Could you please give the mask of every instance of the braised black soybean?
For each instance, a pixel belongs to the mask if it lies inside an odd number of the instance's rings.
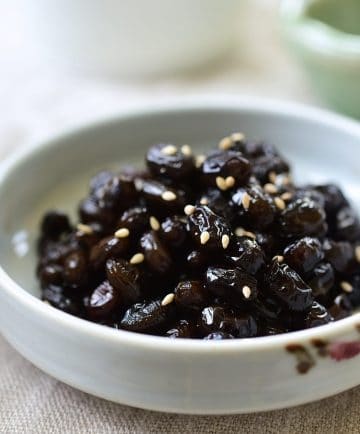
[[[156,144],[147,151],[145,169],[124,168],[120,171],[103,171],[91,178],[88,195],[78,204],[79,222],[74,225],[64,212],[54,210],[46,213],[40,225],[37,272],[43,301],[60,310],[100,324],[133,332],[159,335],[171,338],[192,338],[210,340],[238,339],[272,335],[318,326],[347,317],[360,308],[360,220],[341,190],[333,184],[297,186],[292,180],[289,165],[273,146],[265,142],[248,141],[242,133],[233,133],[219,141],[218,149],[203,155],[196,155],[189,145]]]

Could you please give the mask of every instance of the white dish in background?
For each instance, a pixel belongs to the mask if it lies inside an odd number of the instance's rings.
[[[297,182],[337,181],[358,206],[360,202],[360,177],[358,169],[360,146],[360,125],[329,113],[301,106],[253,99],[202,99],[181,101],[139,109],[62,135],[44,143],[33,145],[15,155],[0,167],[0,202],[2,206],[0,221],[0,330],[8,341],[25,357],[41,369],[64,382],[89,393],[117,402],[148,409],[183,413],[216,414],[253,412],[286,407],[326,397],[360,384],[360,350],[360,313],[330,325],[272,337],[224,341],[170,340],[165,338],[120,331],[88,322],[61,312],[40,301],[34,273],[35,265],[34,243],[41,214],[50,206],[74,210],[78,199],[86,193],[88,175],[116,162],[143,161],[144,150],[153,143],[161,141],[190,144],[195,149],[214,146],[219,138],[232,131],[241,130],[250,138],[263,138],[276,144],[294,165]],[[321,340],[327,343],[325,357],[319,355],[313,340]],[[297,365],[302,357],[310,369],[303,375],[298,374]],[[349,358],[337,362],[339,344]],[[286,349],[289,345],[299,345],[297,356]]]
[[[185,69],[198,67],[220,57],[232,46],[241,27],[241,11],[244,0],[227,0],[223,2],[216,0],[130,0],[95,0],[90,2],[86,0],[39,0],[33,1],[15,0],[19,14],[21,14],[28,46],[34,51],[34,57],[44,60],[54,68],[64,69],[72,71],[77,70],[89,73],[106,75],[143,76],[181,71]]]

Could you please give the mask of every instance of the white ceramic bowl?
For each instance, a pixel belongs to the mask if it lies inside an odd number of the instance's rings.
[[[223,2],[216,0],[91,0],[60,0],[14,0],[22,17],[29,48],[33,49],[35,57],[40,56],[55,68],[84,71],[98,74],[135,76],[173,72],[198,66],[216,59],[230,48],[242,26],[241,11],[244,0],[227,0]]]
[[[339,181],[349,196],[360,204],[360,177],[358,169],[360,146],[360,124],[318,110],[270,101],[216,99],[175,102],[167,105],[141,109],[65,134],[41,144],[36,144],[17,154],[0,167],[0,202],[2,206],[0,217],[0,329],[4,336],[21,354],[47,373],[79,389],[110,400],[143,408],[174,412],[209,414],[250,412],[286,407],[322,398],[360,384],[360,314],[322,327],[272,337],[225,341],[175,340],[120,331],[91,323],[61,312],[40,301],[34,274],[35,263],[34,240],[41,215],[47,208],[56,206],[70,210],[76,208],[76,199],[86,193],[88,176],[97,169],[106,167],[114,161],[125,162],[141,159],[147,146],[160,141],[188,143],[195,148],[212,146],[229,131],[242,130],[251,138],[265,138],[277,144],[295,165],[295,177],[302,182],[330,180]],[[309,371],[300,375],[297,368]],[[295,352],[288,352],[289,344]]]

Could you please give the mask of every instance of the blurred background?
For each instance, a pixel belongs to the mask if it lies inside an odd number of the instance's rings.
[[[2,0],[0,4],[0,133],[0,159],[12,150],[30,140],[36,140],[58,132],[62,129],[117,112],[127,107],[156,99],[164,100],[177,96],[219,93],[233,95],[250,95],[296,101],[329,108],[356,117],[360,117],[360,0],[127,0]]]

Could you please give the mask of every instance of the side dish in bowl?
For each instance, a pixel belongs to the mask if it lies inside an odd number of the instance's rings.
[[[198,414],[244,413],[287,407],[326,397],[360,384],[360,313],[356,311],[358,290],[355,268],[358,260],[356,212],[360,211],[360,182],[357,157],[360,151],[360,124],[332,114],[307,107],[253,98],[217,98],[194,98],[140,107],[26,147],[0,166],[0,331],[10,344],[37,367],[73,387],[116,402],[153,410]],[[172,157],[190,168],[184,180],[178,181],[166,170]],[[218,144],[218,139],[240,130],[251,142],[236,133]],[[234,154],[234,166],[222,157]],[[119,163],[137,168],[124,172]],[[144,171],[144,155],[148,152],[148,168]],[[216,148],[207,158],[195,158]],[[169,339],[188,336],[198,339]],[[292,163],[291,178],[287,160]],[[266,145],[256,145],[266,138]],[[278,151],[268,144],[275,143]]]

